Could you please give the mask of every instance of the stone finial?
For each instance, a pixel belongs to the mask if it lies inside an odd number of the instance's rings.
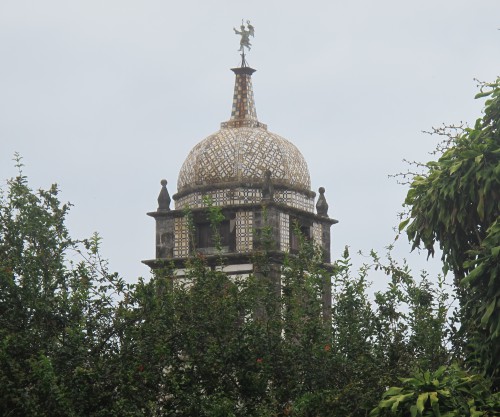
[[[264,174],[262,189],[262,201],[273,201],[274,197],[274,188],[271,179],[271,174],[272,174],[270,170],[266,170]]]
[[[170,211],[170,205],[171,199],[169,195],[168,191],[166,187],[167,183],[167,179],[162,179],[161,181],[161,185],[162,187],[160,193],[158,197],[158,207],[157,211]]]
[[[316,205],[317,213],[319,216],[328,217],[328,204],[324,195],[325,191],[325,187],[320,187],[318,191],[319,191],[320,195],[317,201]]]

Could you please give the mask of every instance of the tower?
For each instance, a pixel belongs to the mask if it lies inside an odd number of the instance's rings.
[[[221,123],[220,129],[200,142],[190,151],[179,172],[177,186],[177,193],[173,195],[174,209],[170,208],[171,200],[166,187],[167,182],[163,180],[156,211],[147,214],[156,220],[156,259],[142,261],[153,269],[162,268],[167,264],[175,269],[178,276],[182,276],[186,260],[195,253],[203,254],[209,267],[217,267],[222,256],[226,273],[242,275],[257,272],[253,261],[255,253],[262,248],[264,238],[262,230],[266,230],[267,253],[269,257],[272,275],[279,281],[281,267],[286,256],[293,256],[299,249],[298,231],[321,248],[323,262],[327,267],[330,262],[330,227],[338,221],[328,217],[328,208],[323,187],[319,188],[319,196],[315,205],[316,193],[312,191],[308,167],[304,158],[296,146],[286,139],[269,131],[266,125],[258,120],[252,86],[252,74],[256,71],[247,65],[242,42],[242,66],[231,69],[236,76],[230,120]],[[209,219],[210,205],[218,207],[223,216],[217,226],[220,238],[218,248],[214,240],[214,231]]]

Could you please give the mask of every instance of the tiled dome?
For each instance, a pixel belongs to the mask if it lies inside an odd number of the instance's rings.
[[[310,190],[310,177],[306,161],[295,145],[278,135],[267,131],[266,127],[223,127],[221,130],[203,140],[191,150],[180,171],[178,179],[178,191],[182,192],[191,188],[212,184],[245,183],[253,184],[262,182],[266,170],[270,170],[274,184],[281,184],[295,189]]]
[[[251,81],[251,75],[255,70],[249,67],[233,68],[236,78],[231,117],[229,121],[222,123],[220,130],[199,143],[192,149],[181,168],[178,179],[178,192],[183,193],[206,186],[237,184],[257,184],[262,183],[265,171],[270,170],[273,183],[277,185],[282,185],[288,188],[308,192],[310,188],[310,177],[307,165],[302,155],[295,145],[278,135],[268,131],[267,126],[257,120]]]

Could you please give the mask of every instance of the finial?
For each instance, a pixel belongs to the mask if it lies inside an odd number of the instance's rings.
[[[171,199],[169,195],[168,191],[166,187],[167,183],[167,179],[162,179],[160,183],[162,187],[160,193],[158,197],[158,207],[157,211],[170,211],[170,205]]]
[[[241,35],[240,44],[240,48],[242,61],[240,67],[231,69],[236,75],[230,120],[221,123],[221,129],[230,128],[251,127],[267,129],[267,125],[258,121],[254,99],[251,76],[256,70],[250,67],[246,61],[245,56],[245,49],[250,50],[251,46],[249,39],[250,36],[254,37],[254,28],[247,19],[246,27],[242,19],[241,31],[233,28],[235,33]]]
[[[271,179],[272,172],[269,169],[265,171],[263,180],[262,191],[262,201],[273,201],[274,197],[274,188]]]
[[[246,22],[246,27],[243,19],[239,30],[233,27],[234,33],[241,36],[240,43],[240,48],[237,50],[241,52],[242,64],[241,62],[241,67],[247,67],[247,63],[245,59],[245,48],[247,48],[249,52],[251,48],[250,38],[249,40],[250,36],[254,37],[255,32],[254,25],[253,27],[248,19]]]
[[[317,213],[319,216],[328,217],[328,209],[329,207],[327,203],[326,199],[324,195],[325,191],[325,187],[320,187],[318,191],[319,191],[320,195],[316,204]]]

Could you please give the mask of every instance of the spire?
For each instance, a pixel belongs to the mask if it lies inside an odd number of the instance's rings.
[[[256,70],[248,66],[245,57],[245,47],[249,50],[251,46],[250,41],[250,36],[254,37],[254,28],[247,19],[246,27],[243,20],[240,29],[233,28],[234,32],[241,37],[240,42],[241,62],[241,66],[236,68],[231,69],[236,75],[231,115],[230,120],[221,124],[221,128],[254,127],[259,127],[268,128],[265,124],[260,123],[257,118],[252,85],[251,76]]]
[[[257,121],[257,117],[252,86],[251,75],[256,71],[249,67],[243,66],[241,67],[232,69],[236,76],[233,99],[232,111],[230,120],[252,120]]]
[[[221,128],[254,127],[259,127],[268,128],[265,124],[258,122],[253,92],[251,76],[256,70],[248,66],[243,66],[230,69],[236,74],[235,82],[231,115],[230,120],[221,124]]]

